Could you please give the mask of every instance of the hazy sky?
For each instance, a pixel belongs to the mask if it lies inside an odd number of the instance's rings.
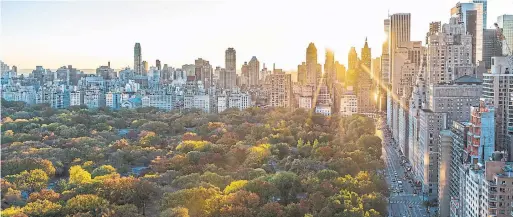
[[[278,69],[294,70],[305,58],[306,48],[309,42],[314,42],[318,50],[319,62],[324,62],[324,48],[334,49],[336,59],[345,64],[350,47],[355,46],[359,54],[367,36],[374,57],[379,56],[384,35],[383,30],[383,19],[387,18],[388,10],[392,13],[412,13],[412,40],[425,40],[429,22],[434,21],[448,22],[451,8],[459,1],[455,0],[389,0],[275,1],[79,1],[54,1],[48,2],[8,1],[0,0],[1,14],[0,59],[10,65],[15,65],[23,69],[31,69],[38,65],[53,69],[70,64],[77,68],[95,68],[110,61],[113,68],[133,67],[133,48],[135,42],[141,42],[143,59],[154,65],[156,59],[175,67],[179,67],[183,64],[194,63],[194,59],[201,57],[210,61],[213,66],[224,66],[224,53],[227,47],[234,47],[237,52],[237,66],[255,56],[270,69],[275,62]],[[499,15],[513,12],[513,0],[488,0],[488,27],[491,27]]]

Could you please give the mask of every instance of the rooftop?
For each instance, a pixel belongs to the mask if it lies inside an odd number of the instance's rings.
[[[470,75],[466,75],[461,77],[460,77],[454,80],[452,83],[459,84],[481,84],[482,82],[482,81],[475,77],[469,76]]]

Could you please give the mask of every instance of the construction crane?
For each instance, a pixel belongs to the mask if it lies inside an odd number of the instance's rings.
[[[513,54],[511,48],[510,48],[504,35],[501,28],[499,27],[497,23],[494,23],[494,25],[496,29],[497,38],[500,44],[503,49],[503,55],[506,55],[510,68],[513,68]]]

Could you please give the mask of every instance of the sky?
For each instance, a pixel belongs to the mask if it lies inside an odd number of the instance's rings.
[[[93,69],[111,62],[111,67],[117,69],[128,66],[133,67],[133,49],[136,42],[142,43],[142,59],[148,61],[150,66],[155,65],[155,59],[174,67],[180,67],[184,64],[193,64],[195,59],[202,58],[210,61],[211,65],[224,67],[224,52],[229,46],[236,49],[238,67],[255,56],[270,69],[275,62],[277,68],[288,70],[297,70],[297,65],[304,61],[308,44],[314,42],[318,51],[318,61],[323,64],[325,48],[332,49],[335,53],[335,59],[344,64],[347,62],[347,54],[353,45],[360,54],[366,36],[374,58],[381,54],[381,46],[385,36],[383,30],[383,21],[389,13],[412,13],[412,40],[424,41],[430,22],[435,21],[449,22],[450,10],[459,1],[455,0],[367,0],[265,1],[250,0],[234,1],[46,1],[1,1],[0,2],[0,59],[9,65],[16,65],[20,69],[33,69],[37,65],[52,69],[71,64],[78,69]],[[488,22],[487,27],[491,28],[498,16],[513,12],[513,0],[488,0]]]

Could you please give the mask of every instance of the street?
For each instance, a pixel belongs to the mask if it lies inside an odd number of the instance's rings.
[[[383,143],[383,158],[386,165],[386,180],[389,187],[390,193],[389,203],[388,207],[389,217],[401,217],[405,216],[420,217],[428,216],[426,208],[423,204],[422,197],[414,193],[414,188],[411,180],[405,177],[405,169],[403,165],[401,165],[401,158],[398,152],[398,147],[393,141],[390,134],[387,131],[386,126],[384,123],[383,118],[377,120],[377,130],[376,135],[382,139]]]

